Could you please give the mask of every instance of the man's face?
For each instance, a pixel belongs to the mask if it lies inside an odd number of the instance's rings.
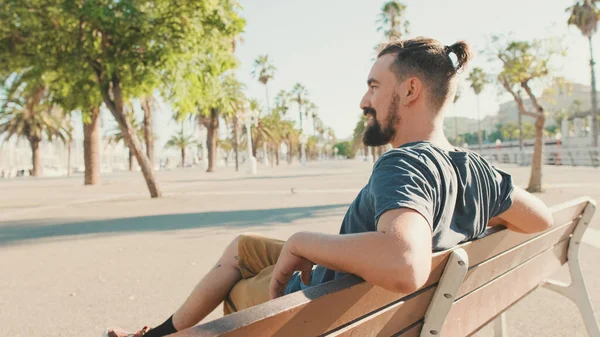
[[[397,79],[390,67],[396,56],[392,54],[387,54],[378,58],[374,64],[369,74],[368,81],[368,89],[361,101],[360,107],[367,118],[367,125],[363,134],[363,143],[368,146],[379,146],[388,144],[394,138],[400,118],[398,114],[400,106],[400,97],[397,91],[398,87]]]

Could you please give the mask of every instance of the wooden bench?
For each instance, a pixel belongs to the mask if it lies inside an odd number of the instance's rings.
[[[595,210],[595,203],[587,197],[553,207],[554,226],[545,232],[532,234],[522,234],[509,231],[501,227],[491,228],[481,238],[434,255],[429,280],[423,288],[412,294],[399,294],[386,291],[350,276],[256,306],[172,335],[176,337],[223,336],[231,337],[254,336],[423,336],[461,337],[471,335],[494,320],[497,336],[504,336],[504,311],[539,287],[544,286],[566,296],[575,302],[580,310],[589,336],[600,337],[600,332],[585,287],[578,261],[579,244]],[[569,263],[572,282],[569,286],[547,279],[565,263]]]

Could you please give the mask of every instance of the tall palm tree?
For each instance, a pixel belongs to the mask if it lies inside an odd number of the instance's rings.
[[[409,21],[404,19],[407,6],[401,2],[396,0],[385,2],[382,8],[377,21],[379,24],[378,31],[383,31],[386,38],[390,40],[395,38],[400,39],[409,32]]]
[[[480,94],[483,90],[485,86],[489,81],[487,75],[482,68],[474,67],[470,73],[468,78],[471,83],[471,87],[476,95],[477,97],[477,111],[478,133],[478,137],[479,151],[482,152],[482,133],[481,129],[480,108]]]
[[[288,164],[292,164],[293,161],[294,149],[298,146],[299,142],[300,130],[294,128],[294,122],[290,121],[282,121],[280,128],[281,135],[286,144],[287,148],[287,158]]]
[[[363,149],[365,157],[368,155],[368,146],[364,145],[362,140],[364,132],[365,132],[367,124],[367,118],[361,114],[361,116],[354,129],[352,139],[353,151],[357,152],[356,151],[361,148]]]
[[[262,108],[258,100],[254,98],[250,99],[248,99],[248,104],[249,110],[257,116],[257,128],[260,123],[260,120],[262,112]],[[252,151],[252,155],[256,158],[257,153],[257,147],[259,143],[258,135],[255,135],[256,131],[256,127],[251,129],[251,134],[252,142],[253,143],[248,145],[251,146]]]
[[[24,72],[10,76],[2,84],[0,89],[5,92],[4,102],[0,108],[0,134],[5,134],[5,142],[14,136],[21,138],[25,138],[29,141],[32,152],[32,165],[31,176],[37,176],[41,175],[40,143],[45,135],[50,140],[57,138],[66,143],[69,137],[64,121],[64,115],[55,105],[50,102],[44,83],[40,80],[41,76],[31,69]]]
[[[300,83],[296,83],[292,89],[291,93],[293,97],[291,100],[296,103],[298,104],[300,130],[303,130],[303,126],[302,109],[304,105],[308,102],[308,92],[305,86]]]
[[[313,133],[315,133],[317,128],[318,110],[318,109],[317,105],[313,102],[306,102],[305,115],[308,121],[308,117],[312,118],[313,123]]]
[[[265,86],[266,96],[266,103],[267,111],[270,112],[269,104],[268,85],[267,87],[268,82],[274,78],[274,74],[277,69],[276,68],[269,59],[268,55],[259,55],[254,62],[254,69],[252,72],[252,76]]]
[[[165,145],[165,147],[170,148],[175,148],[180,150],[181,154],[181,167],[185,168],[186,150],[189,147],[198,144],[198,141],[194,139],[193,135],[189,135],[185,134],[183,127],[183,122],[182,122],[180,131],[174,135],[169,139]]]
[[[236,172],[239,171],[239,144],[240,140],[239,138],[240,132],[239,117],[245,108],[245,105],[247,101],[243,91],[245,89],[245,85],[239,81],[233,76],[227,76],[222,85],[223,87],[222,108],[223,116],[226,121],[230,118],[232,125],[232,130],[233,132],[231,145],[235,154],[235,162]]]
[[[282,122],[283,122],[278,114],[270,114],[261,119],[262,124],[268,134],[268,138],[266,138],[263,144],[267,145],[265,147],[269,149],[268,152],[272,154],[274,153],[275,161],[271,160],[271,164],[273,167],[273,164],[279,165],[279,152],[281,144],[283,140],[282,127]]]
[[[581,31],[582,35],[588,39],[590,54],[590,63],[592,94],[592,125],[593,145],[594,147],[598,146],[598,115],[596,91],[596,85],[593,54],[592,35],[597,31],[597,24],[600,17],[600,11],[596,6],[599,1],[593,0],[581,0],[566,9],[566,11],[571,13],[567,23],[576,26]]]
[[[284,90],[280,90],[277,94],[275,98],[275,106],[273,110],[273,112],[278,114],[282,116],[287,116],[287,115],[291,101],[292,101],[292,97],[291,93]]]

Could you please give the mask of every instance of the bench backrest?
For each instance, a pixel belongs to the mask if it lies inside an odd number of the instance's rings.
[[[178,337],[221,336],[233,337],[252,336],[365,336],[369,335],[386,336],[419,336],[425,315],[451,251],[438,252],[433,257],[431,274],[425,286],[413,294],[400,294],[387,291],[350,276],[274,300],[195,327],[174,335]],[[465,249],[469,258],[469,269],[450,310],[441,333],[445,337],[470,335],[533,290],[566,262],[569,239],[590,199],[579,199],[553,208],[554,226],[545,232],[532,234],[522,234],[509,231],[500,227],[490,229],[481,238],[455,247]]]

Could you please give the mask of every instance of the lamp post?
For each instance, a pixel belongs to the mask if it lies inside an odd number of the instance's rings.
[[[306,145],[308,140],[308,136],[306,134],[302,133],[299,137],[299,138],[301,145],[301,164],[304,166],[306,166],[307,162],[306,155]]]
[[[248,173],[253,175],[257,175],[257,164],[256,159],[253,155],[252,150],[251,125],[251,124],[255,118],[255,113],[247,107],[242,116],[244,120],[245,124],[247,138],[248,162]]]

